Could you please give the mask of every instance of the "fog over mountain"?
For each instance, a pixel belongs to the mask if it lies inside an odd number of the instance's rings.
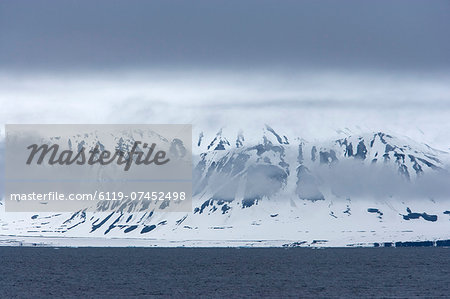
[[[55,3],[44,0],[32,1],[6,1],[0,3],[0,119],[5,123],[187,123],[217,130],[224,126],[260,129],[266,122],[306,138],[327,138],[339,131],[389,131],[421,140],[446,151],[450,146],[448,139],[450,108],[450,39],[446,31],[450,26],[450,4],[446,1],[379,1],[362,3],[358,1],[282,1],[198,1],[194,3],[157,1],[78,1],[66,0]]]
[[[289,73],[262,70],[257,72],[156,71],[123,73],[85,73],[65,75],[53,74],[33,74],[3,73],[0,77],[0,100],[3,108],[0,113],[3,123],[193,123],[195,135],[209,127],[213,134],[222,127],[249,130],[260,130],[266,123],[275,126],[280,130],[308,139],[330,138],[340,134],[380,131],[406,136],[442,150],[449,150],[450,109],[448,77],[443,75],[417,76],[407,74],[333,72]]]

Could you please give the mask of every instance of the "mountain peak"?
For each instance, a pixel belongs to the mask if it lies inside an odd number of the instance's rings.
[[[225,150],[231,146],[229,142],[226,138],[222,136],[222,129],[220,129],[213,140],[212,141],[208,146],[207,149],[216,151],[219,150]]]
[[[266,140],[270,141],[274,144],[285,144],[285,145],[289,144],[289,142],[286,136],[278,134],[273,128],[266,124],[265,127],[265,131],[266,131],[264,135],[264,140]]]

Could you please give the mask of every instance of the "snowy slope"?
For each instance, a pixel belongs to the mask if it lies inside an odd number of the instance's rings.
[[[193,170],[193,213],[168,213],[158,209],[143,209],[140,205],[124,212],[35,213],[5,213],[2,205],[0,233],[4,244],[17,241],[58,245],[169,246],[353,246],[404,241],[433,241],[450,239],[450,197],[448,165],[449,154],[405,138],[396,137],[380,132],[341,137],[331,140],[310,142],[294,136],[286,136],[266,125],[261,134],[253,133],[247,136],[242,131],[234,132],[200,133],[198,140],[194,140],[195,164]],[[71,142],[79,144],[82,139]],[[130,144],[121,139],[121,144]]]

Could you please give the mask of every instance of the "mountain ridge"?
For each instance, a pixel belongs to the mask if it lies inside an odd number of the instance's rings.
[[[306,246],[344,246],[349,244],[449,239],[449,223],[450,198],[445,196],[445,190],[438,190],[430,196],[419,194],[415,198],[409,195],[420,189],[425,178],[447,177],[448,153],[436,150],[419,143],[380,132],[355,135],[319,142],[310,142],[300,138],[289,138],[266,125],[257,143],[239,130],[234,139],[228,136],[220,129],[209,143],[202,133],[193,147],[203,148],[193,168],[193,213],[167,213],[157,209],[147,210],[138,204],[126,212],[88,212],[37,214],[24,213],[20,219],[3,212],[1,223],[2,234],[109,238],[150,238],[154,240],[195,240],[206,242],[214,240],[225,246],[232,240],[253,240],[250,244],[257,245],[260,239],[277,245],[302,243]],[[271,242],[280,239],[293,241],[289,243]],[[348,177],[357,182],[353,185],[344,179]],[[412,189],[409,194],[403,189]],[[382,176],[388,177],[384,182]]]

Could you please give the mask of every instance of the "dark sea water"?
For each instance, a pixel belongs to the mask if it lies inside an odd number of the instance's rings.
[[[0,298],[8,298],[13,296],[24,297],[173,297],[368,297],[450,297],[450,248],[389,248],[305,249],[299,248],[283,249],[268,248],[264,249],[194,248],[45,248],[0,247]]]

